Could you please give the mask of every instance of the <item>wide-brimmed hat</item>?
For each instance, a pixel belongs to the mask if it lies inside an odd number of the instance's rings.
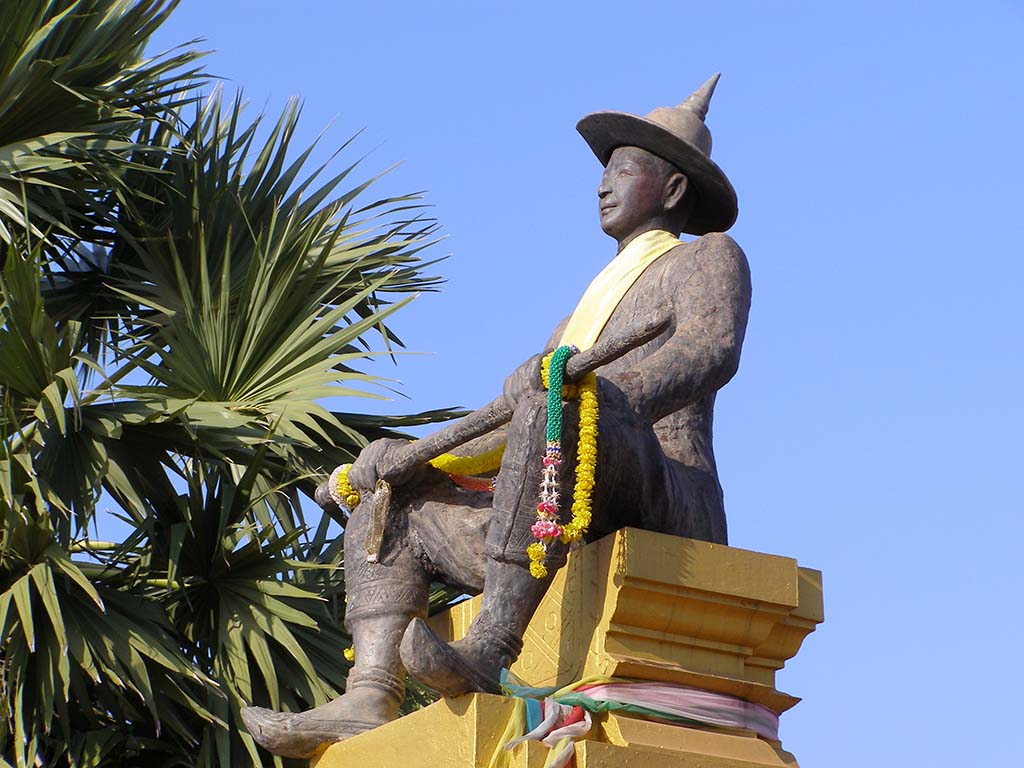
[[[736,194],[726,175],[710,158],[712,139],[704,121],[712,94],[721,74],[716,74],[677,107],[658,107],[644,117],[616,111],[603,111],[590,114],[580,120],[577,129],[602,163],[606,165],[614,149],[621,146],[634,146],[648,151],[672,163],[684,173],[697,193],[697,199],[684,231],[696,235],[729,229],[735,221],[738,211]]]

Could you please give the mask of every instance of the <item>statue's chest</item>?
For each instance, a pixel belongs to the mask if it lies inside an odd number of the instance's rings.
[[[681,308],[679,304],[687,299],[681,291],[694,269],[690,260],[667,255],[650,266],[625,293],[613,312],[601,333],[601,337],[620,335],[667,315],[675,319]],[[606,373],[627,370],[662,345],[669,339],[674,331],[674,321],[661,335],[602,368]]]

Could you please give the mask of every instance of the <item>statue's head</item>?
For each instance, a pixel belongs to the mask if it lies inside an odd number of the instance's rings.
[[[719,78],[717,74],[676,108],[660,107],[643,117],[620,112],[597,112],[583,118],[576,127],[605,167],[599,191],[602,229],[619,241],[646,229],[659,228],[699,235],[714,231],[725,231],[734,223],[738,210],[735,192],[723,171],[710,159],[711,136],[704,122],[711,96]]]
[[[696,197],[689,185],[688,177],[667,160],[639,147],[621,146],[613,150],[605,167],[598,190],[600,220],[603,231],[621,243],[645,231],[661,229],[677,234],[684,231]]]

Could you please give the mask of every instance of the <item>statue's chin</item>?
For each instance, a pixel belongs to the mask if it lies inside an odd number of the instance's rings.
[[[616,228],[612,225],[606,225],[603,219],[601,225],[602,230],[605,234],[613,239],[617,242],[621,242],[621,237],[617,233]]]

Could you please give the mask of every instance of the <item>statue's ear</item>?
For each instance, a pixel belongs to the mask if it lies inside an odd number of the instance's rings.
[[[688,179],[686,175],[680,172],[676,172],[671,174],[665,185],[664,204],[666,212],[674,210],[680,206],[685,196],[686,191],[688,187]]]

